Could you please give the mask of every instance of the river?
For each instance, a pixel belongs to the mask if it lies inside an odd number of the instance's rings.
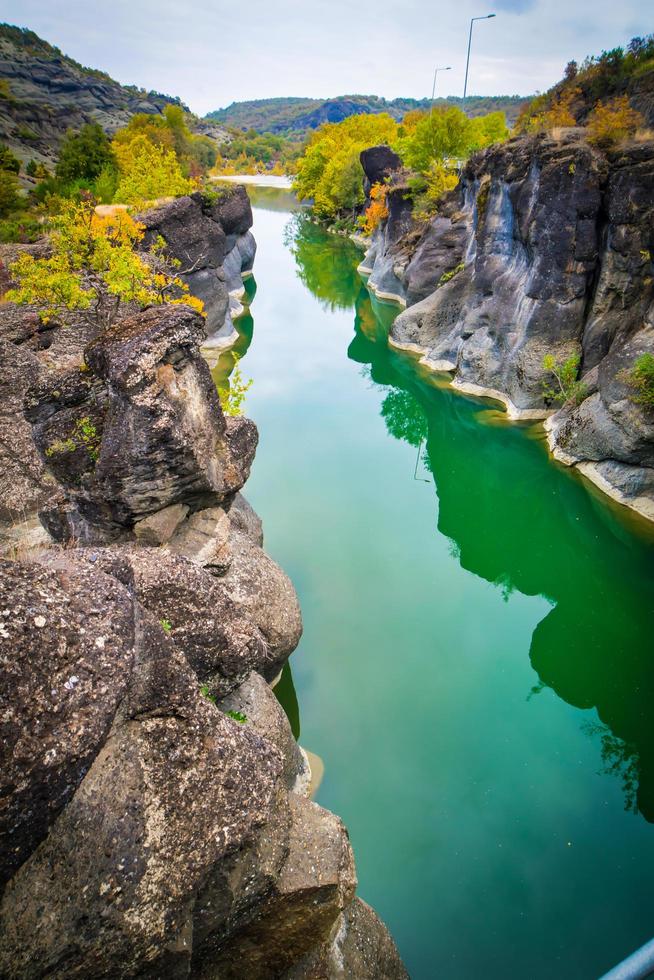
[[[388,923],[413,980],[523,977],[591,980],[654,935],[654,629],[654,535],[646,526],[548,458],[540,426],[511,424],[494,404],[461,396],[421,369],[413,357],[390,350],[385,339],[396,308],[372,302],[356,269],[362,253],[349,240],[327,234],[298,215],[290,193],[251,188],[258,248],[251,314],[238,320],[242,374],[253,379],[245,410],[259,425],[260,444],[246,494],[264,521],[267,549],[293,579],[302,607],[306,631],[291,664],[300,709],[301,743],[324,759],[326,773],[316,801],[340,814],[349,829],[357,861],[359,892]],[[223,355],[215,377],[227,375],[234,358]]]

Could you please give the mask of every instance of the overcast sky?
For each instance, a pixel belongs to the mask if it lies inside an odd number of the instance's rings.
[[[102,69],[121,82],[180,96],[198,115],[239,100],[292,95],[323,97],[352,93],[421,97],[430,94],[434,65],[452,65],[452,70],[439,76],[437,94],[462,94],[469,18],[495,11],[497,18],[475,24],[468,93],[473,94],[528,94],[545,89],[560,78],[566,61],[626,43],[632,36],[652,32],[651,1],[634,0],[497,0],[487,8],[482,0],[302,0],[186,0],[0,0],[0,20],[28,27],[83,64]]]

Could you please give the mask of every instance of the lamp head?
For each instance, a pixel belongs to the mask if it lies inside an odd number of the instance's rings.
[[[488,19],[496,17],[496,14],[494,13],[488,14],[486,19]]]

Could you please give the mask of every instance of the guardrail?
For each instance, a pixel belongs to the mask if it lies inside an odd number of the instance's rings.
[[[642,980],[654,974],[654,938],[600,978],[600,980]]]

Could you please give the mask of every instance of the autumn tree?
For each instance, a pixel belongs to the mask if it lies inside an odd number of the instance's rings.
[[[389,214],[387,203],[388,187],[385,183],[375,183],[370,190],[370,203],[364,214],[359,220],[362,231],[367,235],[371,235],[378,226]]]
[[[144,135],[139,135],[129,142],[114,142],[114,148],[120,171],[120,177],[115,195],[115,202],[129,204],[137,204],[168,196],[177,196],[189,193],[192,189],[192,183],[183,176],[178,160],[174,151],[153,143]]]
[[[188,287],[180,277],[180,262],[166,258],[164,241],[159,237],[148,254],[134,251],[143,238],[144,228],[123,210],[107,216],[98,216],[92,203],[66,201],[61,214],[53,221],[50,257],[38,259],[25,253],[11,266],[11,274],[18,285],[4,296],[11,302],[38,306],[43,321],[74,310],[91,324],[102,329],[114,322],[123,304],[132,302],[140,307],[161,303],[187,303],[202,313],[202,302],[188,295]]]
[[[640,126],[644,125],[644,120],[641,114],[630,107],[628,96],[621,96],[605,102],[598,102],[589,117],[587,129],[589,142],[603,148],[608,148],[617,144],[632,136]]]
[[[330,218],[345,210],[354,210],[363,203],[363,172],[359,158],[362,150],[377,144],[394,142],[397,136],[397,123],[387,114],[352,115],[338,124],[327,123],[313,134],[304,155],[298,163],[298,171],[294,184],[295,191],[301,199],[313,198],[315,211],[319,216]]]

